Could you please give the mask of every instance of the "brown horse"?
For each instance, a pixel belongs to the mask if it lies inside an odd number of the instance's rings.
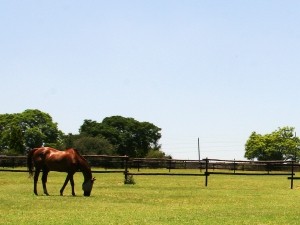
[[[49,196],[46,186],[47,178],[49,171],[67,172],[67,176],[65,181],[60,191],[60,195],[63,195],[63,192],[68,182],[70,181],[72,189],[72,195],[75,196],[73,175],[78,171],[82,171],[84,178],[84,182],[82,188],[84,192],[84,196],[90,196],[93,185],[95,178],[92,178],[92,173],[87,161],[79,154],[77,150],[73,149],[68,149],[64,151],[60,151],[49,147],[42,147],[30,150],[27,157],[27,164],[30,176],[33,176],[33,167],[35,167],[34,180],[34,193],[38,196],[37,189],[37,184],[39,176],[41,169],[43,173],[42,178],[43,189],[45,194]]]

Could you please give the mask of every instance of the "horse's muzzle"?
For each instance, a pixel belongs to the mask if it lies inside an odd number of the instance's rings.
[[[90,197],[91,192],[85,191],[84,192],[84,196],[88,197],[89,195]]]

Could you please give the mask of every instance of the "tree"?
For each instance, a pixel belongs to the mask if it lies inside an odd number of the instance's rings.
[[[26,148],[29,147],[29,148],[40,147],[44,143],[48,146],[56,147],[61,145],[61,138],[63,134],[60,130],[58,130],[57,124],[53,122],[50,115],[41,111],[28,109],[21,113],[9,114],[0,114],[0,152],[5,153],[13,152],[20,154],[24,154]]]
[[[20,128],[21,127],[15,126],[17,125],[12,125],[10,128],[9,143],[8,147],[13,150],[13,153],[16,154],[22,154],[24,151],[24,147],[22,139],[23,137],[22,132]]]
[[[132,118],[127,118],[120,116],[105,117],[101,123],[90,120],[85,120],[83,124],[80,128],[80,134],[84,134],[90,136],[95,137],[99,135],[107,139],[115,148],[117,154],[122,155],[127,155],[131,157],[145,157],[151,149],[160,150],[159,140],[161,137],[160,133],[161,129],[151,123],[147,122],[140,122]]]
[[[299,155],[299,150],[300,139],[294,135],[295,133],[293,127],[283,127],[276,130],[270,134],[261,135],[253,131],[245,145],[245,157],[248,159],[269,160],[280,160],[297,159]]]
[[[163,152],[161,150],[157,150],[151,149],[145,157],[146,158],[163,158],[172,159],[172,157],[168,155],[167,155]]]
[[[32,148],[36,147],[41,146],[44,144],[44,140],[46,140],[46,135],[42,133],[40,129],[37,127],[32,127],[34,128],[29,128],[25,130],[24,134],[24,138],[25,144],[27,147]]]
[[[25,110],[23,113],[19,114],[19,116],[18,121],[24,133],[29,129],[32,128],[38,129],[39,131],[43,136],[43,140],[44,144],[51,146],[60,144],[63,133],[62,132],[58,130],[57,123],[52,122],[52,117],[48,114],[40,111],[38,110]]]
[[[0,114],[0,152],[6,153],[4,152],[12,147],[13,140],[11,140],[11,134],[14,133],[14,129],[13,120],[14,120],[15,114]]]
[[[78,149],[81,153],[81,154],[100,155],[112,155],[116,154],[114,152],[113,146],[104,138],[100,136],[94,137],[85,137],[87,136],[77,139],[74,143],[74,148]]]

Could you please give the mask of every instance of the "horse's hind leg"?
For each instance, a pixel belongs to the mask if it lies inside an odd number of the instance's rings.
[[[37,190],[37,184],[40,171],[40,169],[36,168],[34,176],[34,194],[37,195],[38,195]]]
[[[47,178],[49,171],[47,170],[43,170],[42,181],[43,186],[44,194],[49,195],[47,191],[46,182],[47,184]]]

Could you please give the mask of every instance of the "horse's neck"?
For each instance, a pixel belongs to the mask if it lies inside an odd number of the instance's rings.
[[[84,178],[85,181],[93,179],[92,178],[92,174],[90,169],[86,171],[82,171]]]
[[[92,175],[90,167],[87,162],[85,158],[80,155],[77,150],[73,149],[73,150],[77,156],[78,164],[79,168],[82,173],[84,177],[84,181],[90,180],[92,179]]]
[[[80,166],[80,171],[81,171],[84,177],[85,182],[86,181],[92,179],[92,175],[91,170],[87,163],[84,161],[81,162],[79,168]]]

